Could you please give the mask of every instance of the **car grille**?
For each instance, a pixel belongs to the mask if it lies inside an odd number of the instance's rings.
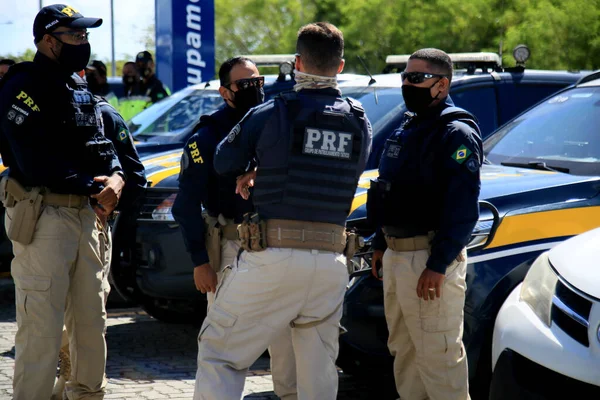
[[[592,306],[592,302],[559,280],[556,287],[552,305],[551,316],[553,322],[572,338],[583,345],[589,348],[589,339],[588,335],[589,325],[589,317]]]
[[[177,190],[170,188],[148,188],[145,192],[144,198],[142,200],[140,211],[138,218],[139,221],[154,221],[152,214],[161,203],[171,195],[177,193]]]

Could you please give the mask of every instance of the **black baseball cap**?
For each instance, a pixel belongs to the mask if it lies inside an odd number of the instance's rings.
[[[78,29],[95,28],[100,26],[103,21],[101,18],[86,18],[74,8],[63,4],[56,4],[44,7],[36,15],[33,27],[33,33],[36,43],[40,41],[44,35],[53,31],[60,26]]]
[[[136,57],[136,62],[142,62],[146,63],[153,60],[153,58],[150,52],[146,51],[141,51],[143,52],[139,52]]]
[[[107,68],[105,64],[102,61],[98,60],[93,60],[86,68],[86,69],[91,70],[95,70],[99,72],[101,76],[106,76],[107,74]]]

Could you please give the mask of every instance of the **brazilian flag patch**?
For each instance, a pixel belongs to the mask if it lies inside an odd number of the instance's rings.
[[[122,142],[126,142],[128,138],[128,133],[127,129],[123,128],[118,134],[118,139]]]
[[[455,161],[461,164],[468,158],[471,153],[471,151],[463,145],[462,145],[453,153],[452,157]]]

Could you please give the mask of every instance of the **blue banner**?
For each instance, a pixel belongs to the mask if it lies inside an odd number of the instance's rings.
[[[213,79],[215,74],[215,23],[214,0],[156,0],[156,71],[160,80],[174,92],[185,87]]]

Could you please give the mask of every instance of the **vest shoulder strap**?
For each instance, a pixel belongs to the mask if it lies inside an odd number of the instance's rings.
[[[353,114],[360,120],[364,119],[365,111],[361,103],[356,100],[349,97],[348,98],[347,96],[346,101],[349,105]]]

